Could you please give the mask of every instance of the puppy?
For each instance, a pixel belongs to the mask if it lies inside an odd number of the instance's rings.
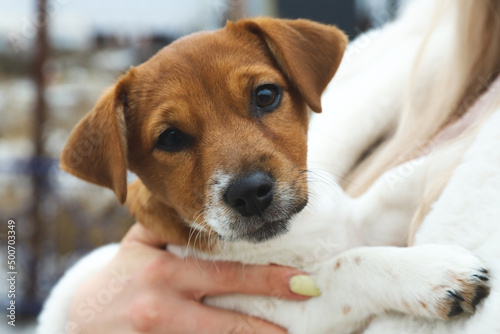
[[[482,298],[488,294],[488,274],[482,262],[470,252],[448,246],[426,245],[409,248],[379,247],[353,249],[338,255],[342,251],[362,244],[363,224],[372,211],[362,209],[361,202],[344,197],[337,188],[330,189],[308,182],[307,161],[307,140],[309,108],[318,113],[322,111],[321,94],[339,67],[347,42],[346,36],[335,27],[304,20],[284,20],[260,18],[229,23],[222,30],[194,34],[172,43],[142,65],[133,68],[103,94],[96,106],[75,128],[62,154],[61,165],[63,169],[87,181],[112,189],[122,205],[126,202],[137,219],[171,245],[181,245],[171,251],[190,250],[200,257],[258,264],[274,263],[299,267],[311,273],[323,293],[321,297],[300,303],[262,297],[233,295],[206,299],[206,303],[259,316],[289,329],[291,333],[349,333],[360,328],[373,316],[391,311],[432,319],[447,319],[464,312],[471,313]],[[301,212],[312,199],[308,197],[311,192],[321,195],[320,201],[327,201],[316,212]],[[140,178],[127,187],[127,168]],[[384,231],[391,227],[370,224],[371,231]],[[332,243],[328,238],[341,235],[345,243]],[[349,223],[339,225],[333,219]]]
[[[165,48],[144,64],[132,69],[101,97],[94,110],[76,126],[62,155],[61,164],[63,169],[83,179],[112,189],[122,204],[126,201],[128,191],[131,210],[143,224],[163,237],[168,243],[185,244],[191,228],[201,228],[204,232],[228,241],[241,240],[259,242],[281,235],[289,229],[290,218],[305,207],[308,197],[305,179],[307,148],[308,107],[321,113],[321,94],[339,66],[347,41],[346,36],[336,28],[302,20],[290,21],[259,19],[229,23],[223,30],[196,34],[180,40]],[[140,178],[127,191],[126,168],[137,174]]]

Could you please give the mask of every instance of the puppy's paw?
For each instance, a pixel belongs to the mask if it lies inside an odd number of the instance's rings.
[[[490,293],[489,280],[489,272],[482,260],[470,252],[460,247],[446,246],[435,246],[435,248],[430,250],[434,251],[432,262],[430,273],[433,273],[434,277],[429,279],[430,286],[428,285],[431,291],[426,299],[431,301],[429,310],[436,316],[442,319],[448,319],[465,314],[471,314],[475,312],[476,306]]]
[[[444,296],[438,303],[438,307],[437,307],[440,317],[446,319],[455,317],[465,313],[474,313],[477,305],[483,299],[488,296],[490,291],[489,282],[489,273],[487,269],[480,267],[471,270],[467,277],[456,273],[450,272],[450,284],[444,287]]]

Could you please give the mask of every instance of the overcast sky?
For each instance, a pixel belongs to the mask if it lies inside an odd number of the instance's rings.
[[[224,14],[226,0],[78,0],[49,0],[50,26],[49,32],[57,45],[69,47],[82,47],[97,32],[134,37],[157,33],[167,34],[176,37],[200,30],[209,30],[218,28]],[[19,50],[26,49],[33,43],[36,25],[35,6],[36,0],[0,0],[0,49],[14,49],[13,44],[20,45]]]
[[[224,0],[94,0],[48,0],[53,8],[51,18],[52,22],[64,21],[69,24],[73,21],[83,21],[94,29],[107,31],[114,30],[126,33],[142,33],[143,31],[170,30],[182,33],[195,27],[204,28],[209,28],[215,24],[221,16],[224,9]],[[0,32],[23,30],[28,23],[34,21],[35,0],[0,0]]]

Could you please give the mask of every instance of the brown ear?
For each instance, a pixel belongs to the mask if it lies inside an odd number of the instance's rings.
[[[321,96],[327,85],[333,77],[339,66],[349,39],[341,30],[336,27],[301,19],[293,20],[262,18],[250,19],[227,24],[230,29],[245,29],[257,35],[263,39],[283,72],[299,91],[311,109],[316,112],[321,112]]]
[[[112,189],[122,205],[125,201],[127,194],[127,141],[126,134],[125,113],[128,106],[128,91],[133,75],[133,69],[114,86],[107,89],[100,98],[93,110],[84,117],[74,128],[62,153],[60,164],[62,169],[84,180]]]

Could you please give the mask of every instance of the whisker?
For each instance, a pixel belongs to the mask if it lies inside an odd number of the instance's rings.
[[[199,259],[197,255],[195,256],[194,257],[196,265],[197,263],[198,268],[202,273],[203,271],[199,262]],[[197,232],[193,245],[194,243],[194,247],[193,247],[195,250],[196,246],[196,243],[202,231],[203,230],[198,230],[198,234]],[[193,251],[197,254],[196,250]],[[201,243],[200,241],[200,245],[201,247]]]
[[[220,270],[218,266],[216,261],[211,248],[210,249],[210,257],[218,272],[220,275]],[[210,240],[211,235],[213,232],[211,229],[208,234],[208,235],[207,239],[208,238],[207,242],[211,241]]]

